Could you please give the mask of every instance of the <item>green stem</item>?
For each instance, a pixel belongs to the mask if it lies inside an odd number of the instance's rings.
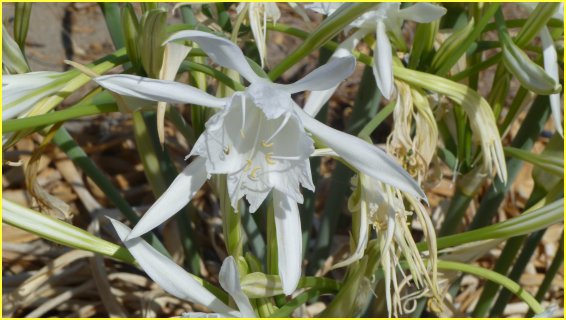
[[[528,305],[536,314],[544,312],[544,310],[541,305],[537,302],[535,298],[531,295],[518,284],[506,277],[496,272],[476,266],[464,263],[438,260],[438,268],[442,270],[448,270],[459,271],[474,275],[498,283],[516,295]]]
[[[530,260],[535,250],[538,246],[542,237],[546,231],[546,229],[543,229],[531,234],[525,242],[525,244],[521,252],[514,263],[511,271],[508,276],[510,280],[518,281],[526,266]],[[489,314],[491,316],[489,317],[502,316],[504,309],[508,302],[511,297],[512,292],[506,290],[502,290]]]
[[[536,301],[541,301],[546,293],[549,289],[551,284],[563,263],[564,259],[564,235],[563,233],[559,242],[559,247],[557,250],[553,260],[549,268],[545,273],[545,277],[538,290],[535,296]],[[526,316],[527,318],[533,316],[535,312],[529,311]]]
[[[498,259],[494,267],[494,272],[501,274],[506,274],[509,268],[513,262],[516,255],[520,249],[526,237],[525,235],[521,236],[510,238],[506,243],[501,255]],[[477,318],[485,317],[489,311],[500,287],[499,283],[488,281],[485,285],[479,300],[472,314],[472,317]]]

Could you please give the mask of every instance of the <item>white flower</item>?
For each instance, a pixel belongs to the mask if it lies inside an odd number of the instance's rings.
[[[2,75],[2,119],[6,120],[14,118],[29,111],[33,106],[43,98],[48,96],[56,92],[66,84],[61,77],[65,73],[55,72],[41,71],[43,72],[34,72],[10,75],[6,74]]]
[[[297,202],[302,203],[301,186],[314,190],[308,159],[314,150],[312,141],[305,131],[307,129],[356,169],[423,199],[424,194],[417,184],[394,160],[379,149],[360,139],[333,129],[317,121],[304,112],[291,98],[291,94],[306,90],[325,90],[333,87],[353,72],[355,60],[352,56],[336,59],[289,86],[276,84],[256,75],[237,46],[228,40],[201,31],[182,31],[173,35],[168,41],[187,40],[195,42],[219,65],[237,71],[251,83],[244,92],[238,92],[227,98],[217,98],[190,86],[174,82],[151,79],[128,75],[112,75],[95,78],[100,85],[119,94],[145,99],[173,103],[188,103],[222,109],[206,123],[206,130],[199,138],[190,154],[198,156],[173,182],[169,188],[148,211],[136,226],[129,237],[137,237],[156,227],[184,207],[204,183],[210,174],[228,174],[228,190],[234,209],[238,200],[245,196],[250,204],[250,211],[254,212],[272,189],[278,249],[278,263],[284,292],[289,295],[296,289],[301,273],[301,228]]]
[[[387,99],[391,99],[394,95],[394,91],[392,49],[387,33],[388,32],[396,35],[396,37],[402,39],[401,30],[404,19],[422,23],[427,23],[438,19],[446,13],[446,9],[442,7],[426,3],[419,3],[400,10],[400,2],[393,2],[391,3],[382,3],[374,10],[367,12],[349,25],[359,29],[355,36],[356,39],[360,39],[370,33],[375,32],[376,37],[376,41],[374,49],[374,62],[373,69],[376,82],[383,96]],[[317,12],[327,15],[331,14],[338,9],[341,3],[316,3],[307,7]]]
[[[141,238],[126,239],[131,231],[126,225],[116,220],[109,218],[116,232],[128,250],[136,260],[139,265],[148,275],[153,280],[162,288],[167,292],[178,298],[203,305],[215,312],[219,313],[223,317],[257,317],[248,298],[243,292],[240,285],[240,276],[234,259],[231,255],[225,259],[219,273],[219,281],[221,286],[231,296],[238,307],[239,311],[234,310],[228,306],[209,291],[190,274],[174,262],[157,251]]]
[[[276,3],[262,2],[249,2],[251,3],[241,2],[236,9],[239,15],[247,6],[248,14],[248,19],[259,53],[261,66],[264,67],[266,54],[267,21],[274,23],[277,22],[281,16],[280,10],[278,8]]]

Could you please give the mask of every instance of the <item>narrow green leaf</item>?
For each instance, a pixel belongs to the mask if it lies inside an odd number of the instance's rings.
[[[69,247],[97,253],[129,263],[133,263],[134,259],[126,249],[122,247],[99,238],[83,230],[65,222],[58,220],[17,204],[7,199],[2,199],[2,221],[11,225],[42,237],[49,240]]]
[[[101,2],[99,4],[103,13],[107,27],[112,39],[114,45],[116,49],[121,49],[124,45],[124,37],[121,29],[121,19],[120,4],[115,2]]]
[[[525,150],[517,148],[509,147],[505,147],[504,150],[507,155],[512,156],[530,163],[539,168],[547,172],[555,175],[559,177],[564,177],[564,153],[559,151],[549,151],[542,154],[535,154]]]

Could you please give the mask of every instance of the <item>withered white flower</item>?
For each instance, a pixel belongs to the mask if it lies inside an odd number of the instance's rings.
[[[359,29],[352,36],[357,39],[361,39],[371,33],[375,33],[376,39],[374,50],[374,62],[373,69],[376,82],[378,87],[385,98],[390,99],[394,96],[395,89],[393,78],[393,70],[392,47],[387,33],[394,34],[396,38],[402,39],[401,29],[404,20],[409,20],[421,23],[427,23],[438,19],[446,13],[445,8],[427,3],[418,3],[400,10],[400,2],[392,2],[390,3],[382,3],[374,10],[367,12],[350,24],[350,26]],[[308,6],[307,8],[326,15],[330,15],[343,4],[339,2],[333,3],[314,3]]]
[[[333,266],[335,268],[346,266],[362,258],[369,239],[369,224],[376,232],[378,242],[380,246],[380,263],[384,272],[385,282],[385,295],[388,313],[397,317],[400,311],[404,310],[403,302],[418,298],[419,295],[414,293],[402,297],[402,290],[405,284],[410,281],[415,284],[418,291],[431,296],[437,308],[442,308],[442,300],[438,286],[436,264],[437,255],[436,248],[436,239],[434,227],[423,205],[411,195],[405,194],[374,179],[364,174],[360,174],[352,179],[355,189],[349,200],[348,205],[350,211],[360,215],[357,233],[356,246],[351,256]],[[408,217],[414,214],[422,227],[429,246],[429,262],[427,266],[423,260],[408,226]],[[407,262],[409,269],[409,275],[405,274],[399,264],[401,256]],[[407,210],[404,203],[404,198],[410,206],[412,210]],[[399,275],[403,278],[398,279]]]
[[[117,234],[132,255],[140,266],[148,275],[154,281],[167,292],[178,298],[203,305],[217,313],[222,317],[257,317],[251,304],[247,296],[244,294],[240,285],[240,276],[234,259],[231,255],[225,259],[221,267],[219,274],[219,281],[221,286],[231,296],[238,307],[239,311],[232,309],[210,292],[191,275],[173,261],[160,253],[152,247],[146,241],[141,238],[128,239],[128,235],[131,231],[127,226],[116,220],[109,218]]]
[[[314,189],[308,160],[314,149],[312,140],[305,130],[309,130],[318,140],[327,145],[354,168],[388,184],[421,198],[425,197],[417,183],[386,153],[358,138],[333,129],[315,120],[296,105],[290,94],[307,90],[325,90],[333,87],[353,72],[355,60],[352,56],[337,59],[317,69],[299,81],[288,85],[275,84],[256,75],[237,46],[228,40],[208,33],[197,31],[181,31],[171,36],[168,42],[178,40],[190,40],[197,43],[216,64],[238,71],[251,84],[242,92],[237,92],[226,98],[217,98],[195,88],[184,84],[129,75],[112,75],[95,78],[100,85],[118,94],[156,101],[196,104],[221,109],[206,124],[206,130],[199,138],[190,154],[197,156],[183,171],[136,225],[129,237],[137,237],[158,226],[185,206],[204,183],[210,174],[226,174],[232,206],[236,208],[238,200],[245,196],[250,204],[250,211],[254,212],[272,190],[273,195],[278,251],[278,264],[284,292],[289,295],[294,291],[300,278],[302,253],[300,219],[297,204],[303,201],[300,186],[310,189]]]

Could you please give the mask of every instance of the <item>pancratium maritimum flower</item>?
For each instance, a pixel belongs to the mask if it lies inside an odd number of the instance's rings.
[[[247,62],[241,50],[229,40],[208,33],[197,31],[181,31],[171,36],[167,42],[179,40],[195,41],[218,65],[238,71],[251,84],[242,92],[237,92],[228,98],[218,98],[185,84],[127,75],[102,76],[94,79],[102,86],[119,94],[150,100],[201,105],[221,109],[206,124],[206,130],[199,138],[190,154],[198,157],[173,181],[169,188],[148,211],[135,227],[129,237],[137,237],[156,227],[184,207],[203,184],[210,174],[226,174],[229,194],[233,208],[244,195],[250,204],[250,211],[254,212],[272,190],[273,196],[278,252],[278,264],[284,292],[289,295],[296,289],[301,273],[301,259],[302,255],[300,218],[297,203],[304,201],[299,186],[314,189],[308,159],[314,150],[313,143],[305,128],[334,151],[354,168],[417,197],[425,198],[424,194],[415,181],[386,153],[358,138],[333,129],[317,121],[303,111],[291,98],[291,94],[307,90],[326,90],[335,86],[354,71],[355,59],[351,56],[337,59],[317,69],[299,81],[288,85],[275,84],[258,76]]]
[[[203,305],[215,312],[221,317],[257,317],[251,304],[248,298],[243,292],[240,285],[240,276],[234,259],[231,255],[225,259],[219,273],[219,281],[222,288],[231,296],[238,307],[239,311],[233,309],[228,306],[209,291],[191,275],[173,261],[161,254],[145,241],[141,238],[126,239],[131,231],[127,226],[116,220],[109,218],[118,236],[143,270],[162,288],[167,292],[178,298]]]
[[[426,3],[418,3],[400,10],[400,2],[393,2],[391,3],[382,3],[374,10],[367,12],[349,25],[359,29],[347,41],[354,42],[353,39],[360,39],[369,34],[374,32],[376,36],[376,40],[374,50],[374,62],[373,69],[376,82],[378,87],[385,98],[390,99],[394,96],[394,92],[392,47],[387,33],[393,34],[397,39],[402,39],[401,29],[404,20],[409,20],[421,23],[427,23],[438,19],[446,13],[446,9],[442,7]],[[315,3],[307,7],[315,11],[326,15],[330,15],[340,7],[342,3]]]

